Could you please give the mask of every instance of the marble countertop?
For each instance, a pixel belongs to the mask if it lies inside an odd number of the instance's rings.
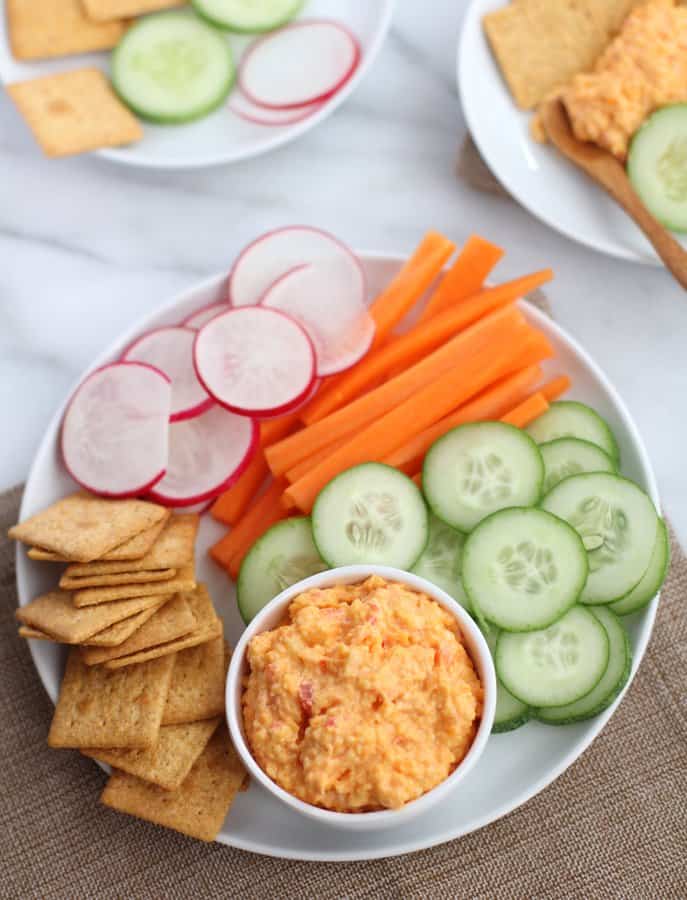
[[[465,133],[454,77],[456,41],[467,1],[433,0],[431,16],[423,4],[399,0],[393,26],[382,52],[362,85],[334,115],[293,144],[266,156],[234,166],[187,173],[162,173],[122,168],[91,157],[49,162],[40,155],[7,98],[0,93],[0,406],[4,412],[0,456],[0,490],[24,479],[47,421],[85,365],[123,329],[145,312],[210,273],[224,269],[240,247],[259,232],[293,221],[321,225],[359,248],[405,252],[412,248],[426,228],[435,227],[459,241],[476,229],[509,249],[498,275],[507,277],[550,264],[558,276],[548,292],[557,318],[599,361],[625,400],[647,444],[667,510],[682,539],[687,543],[687,478],[682,460],[687,446],[687,299],[664,271],[610,259],[586,250],[551,231],[509,200],[478,193],[457,179],[454,162]]]

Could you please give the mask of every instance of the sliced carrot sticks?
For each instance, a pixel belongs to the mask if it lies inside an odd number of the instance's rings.
[[[275,481],[268,488],[262,496],[258,498],[232,530],[209,550],[213,559],[225,568],[229,568],[231,560],[245,548],[247,549],[267,528],[288,514],[279,501],[285,487],[285,481]]]
[[[571,379],[566,375],[562,375],[554,378],[550,381],[539,388],[539,392],[542,394],[549,403],[555,400],[569,389],[571,385]]]
[[[307,472],[341,446],[350,440],[352,433],[347,433],[300,462],[286,472],[285,476],[289,483],[293,483],[303,477]]]
[[[486,278],[504,254],[504,250],[478,235],[471,235],[455,261],[430,298],[421,318],[429,318],[450,306],[472,295],[481,289]]]
[[[533,394],[518,405],[505,415],[501,417],[501,421],[519,428],[523,428],[546,411],[549,405],[545,397],[542,393],[538,392]]]
[[[389,411],[463,360],[467,359],[486,346],[492,345],[494,355],[500,346],[498,340],[506,335],[513,336],[519,331],[533,331],[518,310],[509,306],[491,313],[447,342],[420,362],[373,390],[308,427],[267,448],[266,457],[273,474],[281,475],[301,461],[340,437],[361,427]]]
[[[215,519],[229,525],[235,525],[244,514],[265,479],[270,472],[262,449],[258,448],[255,455],[246,469],[232,487],[219,496],[212,506],[210,512]]]
[[[263,421],[260,426],[260,437],[262,446],[266,447],[282,439],[292,432],[300,423],[300,419],[298,411],[290,414]]]

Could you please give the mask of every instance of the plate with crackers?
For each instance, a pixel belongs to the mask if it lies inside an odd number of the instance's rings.
[[[687,8],[677,0],[564,0],[553,4],[542,0],[473,0],[466,15],[457,53],[457,74],[460,96],[469,130],[486,164],[509,193],[526,209],[554,229],[588,247],[621,259],[652,265],[662,264],[646,237],[602,189],[548,143],[543,111],[547,103],[560,99],[577,142],[600,149],[622,165],[646,209],[686,247],[683,213],[687,172],[684,149],[687,142]]]
[[[52,158],[92,152],[115,163],[162,169],[198,168],[249,159],[290,142],[326,118],[352,93],[374,61],[390,25],[394,0],[369,4],[356,0],[261,0],[249,3],[239,0],[103,0],[4,0],[0,7],[7,23],[0,36],[0,80],[42,152]]]

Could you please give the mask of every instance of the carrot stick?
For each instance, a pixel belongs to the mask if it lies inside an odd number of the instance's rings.
[[[412,480],[417,486],[421,488],[422,486],[422,476],[421,472],[418,472],[412,476]]]
[[[319,491],[336,475],[348,468],[364,461],[381,461],[418,431],[435,423],[462,401],[469,399],[505,373],[520,349],[518,340],[513,338],[512,331],[507,331],[505,335],[454,367],[371,423],[285,491],[285,496],[304,511],[309,511]]]
[[[285,476],[289,483],[293,483],[303,477],[307,472],[341,446],[350,440],[352,434],[348,433],[304,459],[286,472]]]
[[[571,380],[566,374],[555,378],[539,388],[539,391],[549,403],[555,400],[569,389],[571,385]]]
[[[407,474],[411,474],[418,469],[425,454],[434,441],[454,427],[469,422],[497,419],[524,397],[527,391],[541,376],[541,368],[537,365],[533,365],[518,371],[495,383],[468,403],[463,405],[447,416],[410,439],[383,460],[387,464],[403,470]]]
[[[269,472],[263,450],[258,448],[252,460],[235,484],[216,499],[210,511],[213,518],[228,525],[235,525],[247,509]]]
[[[285,415],[263,421],[260,426],[260,437],[262,446],[266,447],[282,439],[292,432],[300,424],[300,418],[298,412]]]
[[[429,299],[422,316],[423,319],[429,318],[448,307],[472,295],[481,289],[486,278],[504,254],[504,250],[477,235],[471,235],[453,264]]]
[[[242,548],[250,546],[256,537],[256,532],[264,531],[270,525],[287,515],[280,503],[280,497],[286,484],[281,481],[275,481],[251,507],[232,530],[213,546],[210,550],[211,557],[222,566],[228,568],[231,560]]]
[[[501,417],[500,421],[514,426],[519,428],[523,428],[546,411],[549,406],[548,402],[542,393],[538,392],[533,394],[515,407],[505,415]]]
[[[267,462],[275,475],[281,475],[296,464],[338,438],[366,424],[394,407],[453,367],[457,360],[465,359],[496,339],[497,335],[531,330],[521,313],[513,307],[505,307],[490,314],[459,334],[421,361],[395,377],[317,422],[266,449]]]

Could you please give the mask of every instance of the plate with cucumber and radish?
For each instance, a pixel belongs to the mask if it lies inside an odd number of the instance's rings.
[[[218,839],[232,846],[280,857],[333,861],[384,857],[432,846],[478,829],[525,803],[570,766],[606,725],[634,677],[649,641],[660,589],[669,566],[669,543],[650,460],[625,405],[599,367],[575,340],[523,298],[554,277],[548,268],[503,281],[495,270],[504,249],[475,234],[462,245],[431,230],[407,257],[356,251],[340,238],[305,224],[270,230],[227,260],[226,270],[174,298],[119,337],[83,376],[50,424],[33,464],[23,500],[22,518],[80,487],[108,496],[148,496],[174,509],[203,509],[197,549],[197,578],[207,582],[230,643],[235,645],[248,621],[283,589],[316,572],[349,564],[382,564],[420,575],[460,602],[482,628],[494,658],[499,687],[494,729],[482,758],[454,795],[404,826],[361,834],[316,826],[254,785],[237,799]],[[30,640],[33,659],[49,695],[55,700],[64,661],[59,645]],[[50,587],[50,573],[19,550],[16,564],[22,605]]]
[[[394,0],[367,3],[362,0],[191,0],[187,4],[168,2],[158,11],[134,19],[111,51],[27,62],[13,57],[9,42],[0,36],[0,77],[7,84],[93,64],[105,71],[118,98],[138,117],[143,127],[142,140],[124,147],[100,149],[97,154],[117,163],[154,168],[196,168],[249,159],[290,142],[330,115],[359,84],[381,48],[391,21]]]

